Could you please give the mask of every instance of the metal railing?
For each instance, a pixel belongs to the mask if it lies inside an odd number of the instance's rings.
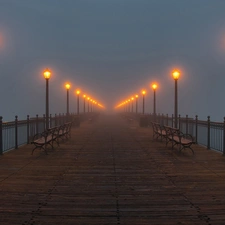
[[[14,121],[7,122],[3,122],[2,117],[0,117],[0,154],[2,154],[7,151],[14,149],[18,149],[18,147],[22,145],[29,144],[35,134],[43,132],[46,128],[46,120],[45,116],[41,117],[40,118],[37,114],[36,117],[30,118],[28,115],[26,120],[18,120],[18,117],[16,116]],[[68,121],[74,121],[78,118],[77,115],[71,114],[70,115],[60,114],[59,115],[55,114],[53,118],[50,114],[49,121],[50,127],[58,126],[59,125],[63,124]]]
[[[220,152],[224,154],[225,154],[225,116],[223,122],[215,122],[211,121],[209,115],[207,119],[208,120],[199,120],[197,115],[195,118],[190,118],[187,114],[184,118],[179,115],[178,120],[178,126],[181,131],[186,134],[191,134],[195,140],[196,143],[200,145],[204,146],[208,149],[212,149]],[[154,121],[161,124],[162,125],[170,126],[174,127],[174,116],[169,116],[167,113],[166,115],[162,114],[152,115],[154,114],[136,114],[135,116],[140,122],[142,117],[146,117],[147,119],[148,126],[149,126],[151,121]]]

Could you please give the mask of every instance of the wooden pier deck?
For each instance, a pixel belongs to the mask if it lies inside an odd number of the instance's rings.
[[[181,153],[165,146],[165,142],[153,141],[152,137],[151,128],[140,128],[136,122],[129,123],[116,115],[101,115],[97,121],[92,123],[85,122],[78,128],[73,128],[71,139],[63,143],[54,150],[50,150],[48,155],[41,151],[37,150],[31,156],[32,145],[28,145],[0,156],[0,225],[65,225],[69,224],[74,225],[157,225],[210,224],[225,225],[225,158],[219,153],[211,151],[199,146],[194,146],[195,156],[188,149]]]

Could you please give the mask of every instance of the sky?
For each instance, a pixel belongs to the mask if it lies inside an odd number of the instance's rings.
[[[153,92],[151,86],[151,82],[158,82],[158,88],[156,94],[157,113],[172,114],[174,109],[174,81],[171,74],[174,68],[180,71],[178,83],[178,110],[182,117],[188,115],[193,118],[197,114],[203,121],[210,115],[212,120],[222,122],[225,114],[225,0],[219,0],[59,0],[0,0],[0,88],[1,92],[0,99],[1,103],[0,114],[4,120],[13,120],[17,114],[20,120],[29,116],[43,115],[45,112],[45,81],[43,74],[44,68],[49,68],[52,74],[49,82],[50,114],[66,113],[66,91],[64,86],[66,82],[71,82],[70,97],[70,112],[76,112],[76,99],[75,90],[80,89],[82,94],[88,95],[106,107],[107,111],[112,110],[119,103],[130,98],[136,94],[139,94],[139,106],[141,111],[141,90],[146,89],[146,113],[153,113]]]

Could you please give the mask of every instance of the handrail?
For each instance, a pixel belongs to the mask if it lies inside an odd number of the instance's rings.
[[[203,146],[207,147],[208,149],[212,149],[220,152],[224,154],[225,154],[225,117],[223,122],[211,121],[209,116],[206,120],[199,120],[197,115],[195,118],[189,117],[188,116],[182,117],[179,114],[178,121],[178,126],[180,130],[184,133],[190,133],[194,138],[196,143]],[[171,126],[173,127],[174,121],[174,117],[173,115],[169,116],[168,114],[156,114],[158,115],[150,114],[145,114],[144,116],[148,118],[149,126],[151,121],[157,122],[158,123],[162,125]],[[140,117],[144,115],[142,114],[137,114],[133,113],[138,120],[140,120]],[[127,112],[123,114],[133,114],[131,113],[127,113]]]
[[[26,120],[18,120],[18,117],[16,116],[14,121],[4,122],[2,117],[0,117],[0,155],[1,155],[10,150],[15,149],[22,145],[29,144],[32,138],[35,134],[39,132],[43,132],[45,129],[45,117],[39,117],[37,114],[36,117],[29,117],[28,115]],[[58,114],[60,115],[55,114],[55,115],[49,117],[51,126],[55,126],[63,124],[69,121],[73,121],[76,116],[77,118],[77,114],[71,114],[67,115],[63,114]]]

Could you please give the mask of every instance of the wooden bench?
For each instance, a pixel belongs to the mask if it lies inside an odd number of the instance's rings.
[[[178,129],[173,127],[167,126],[163,126],[158,123],[152,122],[151,122],[153,130],[153,139],[160,139],[161,141],[165,139],[166,141],[166,145],[167,147],[170,142],[172,144],[172,148],[173,150],[174,146],[178,145],[180,151],[187,148],[191,149],[191,150],[194,155],[194,151],[191,146],[195,143],[194,139],[193,139],[192,135],[188,134],[184,134]]]
[[[72,122],[67,122],[69,123],[66,123],[62,125],[59,127],[59,131],[58,138],[64,139],[64,138],[68,139],[71,135],[71,132]]]
[[[31,144],[34,144],[35,147],[34,147],[32,151],[32,156],[34,151],[34,150],[38,148],[42,149],[44,150],[46,154],[48,154],[46,148],[47,150],[47,146],[50,145],[53,149],[53,135],[52,128],[51,130],[47,130],[41,133],[36,134],[35,136],[34,134],[33,141],[32,140]]]
[[[166,133],[167,135],[165,128],[164,130],[164,126],[161,126],[159,123],[151,122],[153,130],[153,139],[159,139],[160,137],[161,141],[164,139],[166,139]]]
[[[164,128],[166,132],[166,145],[168,145],[171,141],[172,145],[172,148],[174,148],[174,146],[178,145],[180,151],[184,149],[189,148],[192,152],[194,155],[194,151],[191,146],[195,143],[195,142],[191,134],[184,134],[177,128],[172,127],[168,126],[164,126]]]
[[[53,150],[54,146],[54,142],[55,143],[59,146],[59,141],[60,139],[64,139],[64,136],[67,140],[71,135],[71,132],[72,122],[68,122],[63,125],[55,127],[48,129],[41,133],[34,135],[33,140],[31,143],[32,145],[33,143],[35,147],[33,148],[32,153],[33,155],[34,150],[38,148],[43,149],[47,155],[47,146],[50,145]]]

